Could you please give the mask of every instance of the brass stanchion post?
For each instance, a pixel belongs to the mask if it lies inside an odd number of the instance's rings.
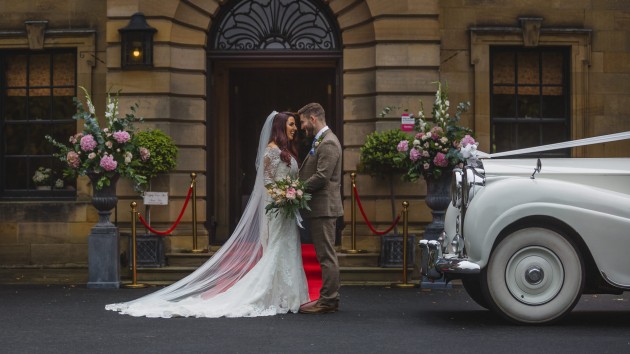
[[[132,237],[132,247],[131,251],[132,259],[132,284],[123,284],[122,286],[125,288],[143,288],[147,286],[146,284],[137,284],[137,260],[136,237],[136,233],[137,231],[136,226],[137,212],[136,210],[137,204],[135,201],[130,203],[131,209],[131,215]]]
[[[401,288],[411,288],[416,287],[416,284],[410,283],[407,282],[408,259],[407,256],[408,224],[408,208],[409,204],[406,200],[401,204],[403,204],[403,242],[402,246],[403,260],[403,276],[402,283],[395,283],[391,284],[392,287]]]
[[[201,253],[205,250],[198,248],[197,241],[197,220],[196,185],[196,173],[192,172],[191,174],[192,183],[191,181],[192,189],[192,226],[193,240],[192,253]]]
[[[351,249],[347,250],[342,250],[343,253],[353,254],[366,252],[363,250],[358,250],[356,246],[356,197],[355,193],[356,183],[356,173],[352,171],[351,176],[351,190],[352,188],[351,197]]]

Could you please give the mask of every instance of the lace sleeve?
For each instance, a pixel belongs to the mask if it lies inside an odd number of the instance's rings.
[[[279,149],[271,148],[267,148],[264,155],[264,185],[267,186],[275,181],[275,173],[281,160],[279,152],[280,153]]]

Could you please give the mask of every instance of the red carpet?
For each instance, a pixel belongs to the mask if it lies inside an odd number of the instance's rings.
[[[322,284],[321,275],[321,268],[317,260],[315,250],[313,244],[302,244],[302,254],[303,264],[306,276],[309,290],[310,299],[314,300],[319,298],[319,292]]]

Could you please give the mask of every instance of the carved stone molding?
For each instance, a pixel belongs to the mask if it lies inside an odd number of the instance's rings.
[[[48,21],[25,21],[26,32],[28,37],[29,49],[34,50],[43,50],[44,46],[45,31],[48,23]]]

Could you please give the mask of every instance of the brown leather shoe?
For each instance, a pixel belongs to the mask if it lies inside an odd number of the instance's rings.
[[[332,305],[328,305],[322,304],[317,301],[313,301],[302,305],[299,310],[299,313],[306,314],[315,314],[332,313],[338,311],[338,304]]]

